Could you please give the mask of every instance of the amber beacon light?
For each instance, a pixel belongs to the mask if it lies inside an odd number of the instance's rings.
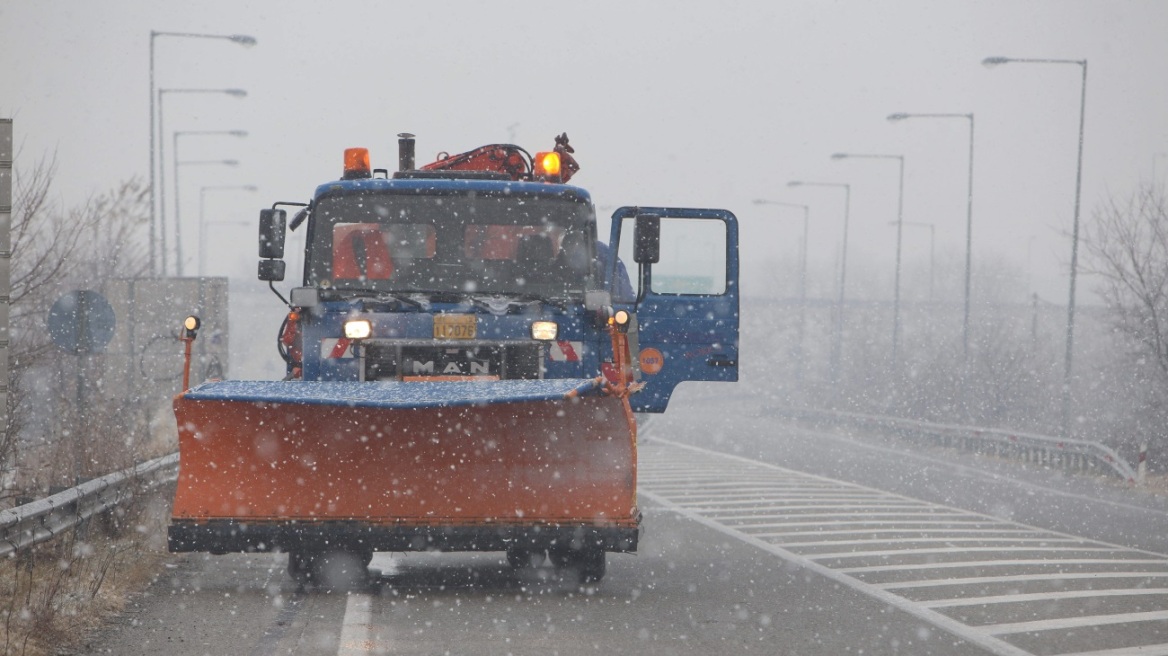
[[[558,181],[561,175],[561,158],[559,152],[550,151],[537,153],[535,159],[535,173],[537,177],[542,177],[549,180]]]
[[[371,177],[371,169],[369,152],[367,148],[349,148],[345,150],[344,159],[344,168],[343,179],[347,180]]]

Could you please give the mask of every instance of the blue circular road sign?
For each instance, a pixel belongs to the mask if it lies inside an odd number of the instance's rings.
[[[64,351],[79,355],[102,352],[113,337],[116,325],[114,311],[106,299],[100,293],[90,290],[80,290],[65,294],[54,303],[47,318],[47,327],[53,343]]]

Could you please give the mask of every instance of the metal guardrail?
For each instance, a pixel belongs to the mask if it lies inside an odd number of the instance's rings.
[[[785,409],[774,411],[787,416],[881,430],[891,430],[903,436],[929,439],[944,446],[1014,458],[1029,462],[1072,470],[1085,471],[1096,468],[1108,469],[1132,484],[1137,481],[1137,472],[1109,446],[1093,441],[1057,437],[1017,431],[917,421],[887,416],[815,409]]]
[[[100,477],[50,496],[11,509],[0,511],[0,556],[5,556],[50,539],[90,518],[119,504],[135,495],[177,479],[179,455],[174,453],[138,465],[134,467]]]

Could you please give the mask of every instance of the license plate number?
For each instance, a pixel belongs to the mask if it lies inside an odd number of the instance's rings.
[[[433,338],[446,340],[453,339],[472,339],[476,338],[477,320],[476,315],[439,314],[434,317],[433,330]]]

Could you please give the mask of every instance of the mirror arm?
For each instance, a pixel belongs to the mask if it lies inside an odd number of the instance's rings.
[[[287,306],[291,309],[291,305],[279,291],[274,287],[274,282],[269,280],[269,287],[274,294]]]
[[[638,263],[638,292],[634,304],[634,311],[638,309],[640,304],[643,300],[647,292],[649,282],[651,278],[651,265],[642,263]]]

